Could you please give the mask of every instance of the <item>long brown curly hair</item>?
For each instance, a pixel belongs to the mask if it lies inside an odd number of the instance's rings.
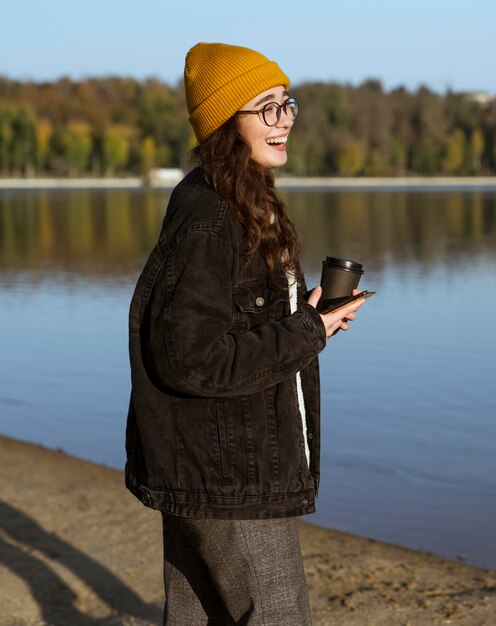
[[[266,264],[271,282],[276,264],[280,261],[285,271],[291,271],[299,277],[300,272],[298,260],[300,249],[300,240],[297,230],[287,214],[285,206],[276,191],[272,172],[251,158],[251,148],[239,132],[237,120],[234,115],[204,141],[193,149],[192,155],[202,169],[207,183],[224,199],[228,202],[236,217],[245,228],[248,243],[247,260],[258,249]]]

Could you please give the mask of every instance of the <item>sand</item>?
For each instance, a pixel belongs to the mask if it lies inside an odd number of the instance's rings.
[[[69,457],[63,453],[0,437],[0,626],[115,626],[148,626],[161,624],[163,600],[160,514],[144,507],[124,489],[121,472]],[[411,626],[448,624],[470,626],[496,626],[496,571],[482,569],[419,552],[322,528],[301,521],[299,528],[315,626]]]

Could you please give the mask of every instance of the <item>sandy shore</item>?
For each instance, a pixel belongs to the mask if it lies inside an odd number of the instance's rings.
[[[145,626],[161,624],[161,609],[163,602],[160,515],[147,509],[126,492],[120,472],[75,459],[58,452],[0,437],[0,626],[44,625],[63,626]],[[315,626],[406,626],[451,624],[469,626],[496,625],[496,572],[466,565],[410,550],[300,523],[301,539]]]

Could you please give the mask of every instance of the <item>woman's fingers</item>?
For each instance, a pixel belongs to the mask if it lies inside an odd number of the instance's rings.
[[[319,285],[312,290],[311,294],[308,299],[308,304],[309,304],[315,308],[317,307],[317,304],[320,299],[322,293],[322,289]]]
[[[339,309],[338,311],[332,311],[329,313],[321,316],[326,328],[326,333],[328,338],[333,335],[337,329],[348,330],[349,326],[348,322],[356,319],[355,311],[356,311],[362,306],[365,301],[365,298],[361,298],[347,306]]]
[[[349,329],[349,322],[356,319],[355,311],[356,311],[365,303],[365,298],[361,298],[346,306],[323,315],[321,317],[326,329],[326,334],[327,338],[334,334],[338,329],[347,330]],[[316,286],[312,291],[308,299],[308,304],[316,308],[322,294],[322,289],[320,286]],[[360,293],[360,290],[354,289],[352,295],[356,295]]]

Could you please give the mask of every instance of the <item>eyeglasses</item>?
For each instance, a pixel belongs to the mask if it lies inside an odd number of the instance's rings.
[[[267,103],[260,110],[241,110],[236,113],[239,114],[257,114],[262,122],[269,127],[275,126],[280,120],[281,114],[281,109],[293,121],[298,117],[299,107],[297,100],[295,98],[291,97],[281,104],[274,102]]]

